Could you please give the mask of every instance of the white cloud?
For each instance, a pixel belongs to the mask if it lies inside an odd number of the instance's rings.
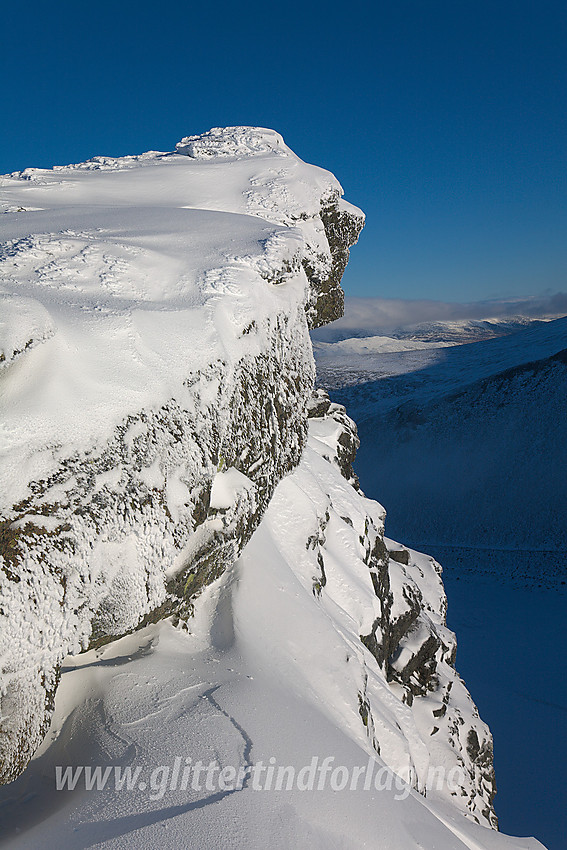
[[[462,304],[458,303],[437,301],[347,297],[345,301],[345,316],[331,325],[316,331],[314,335],[317,339],[337,338],[346,336],[348,331],[363,333],[385,333],[419,323],[458,320],[480,320],[492,318],[508,318],[521,316],[531,318],[556,317],[567,315],[567,293],[546,293],[540,296],[481,301]]]

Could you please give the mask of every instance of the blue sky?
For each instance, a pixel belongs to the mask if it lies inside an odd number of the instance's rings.
[[[331,169],[342,182],[347,197],[367,212],[367,226],[343,280],[348,295],[461,301],[566,292],[567,158],[567,6],[561,2],[426,0],[261,3],[161,4],[143,2],[47,3],[33,1],[4,12],[0,69],[3,81],[0,174],[21,168],[79,161],[98,154],[120,155],[149,149],[170,150],[180,137],[219,125],[246,124],[275,127],[302,158]]]

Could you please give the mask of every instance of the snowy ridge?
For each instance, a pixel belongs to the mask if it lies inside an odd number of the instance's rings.
[[[491,302],[472,305],[444,304],[433,302],[411,302],[376,298],[360,299],[352,297],[346,299],[344,316],[331,327],[322,328],[313,337],[319,341],[331,343],[351,338],[364,338],[379,334],[394,338],[428,342],[451,342],[455,344],[463,344],[508,335],[565,316],[565,312],[554,308],[547,300],[541,303],[536,300],[524,302],[498,302],[498,312],[491,313]],[[465,312],[472,309],[477,313],[486,310],[483,316],[478,318],[457,318],[459,311]],[[438,317],[424,320],[423,316],[438,311]],[[447,311],[456,313],[453,319],[447,317]],[[517,313],[511,312],[516,307]]]
[[[1,372],[0,499],[2,710],[2,778],[11,778],[22,769],[41,739],[51,708],[59,663],[66,654],[134,628],[145,617],[158,616],[190,598],[232,562],[259,521],[278,480],[298,463],[306,436],[305,406],[313,384],[313,361],[307,327],[342,309],[338,279],[364,220],[361,212],[338,203],[342,189],[332,174],[304,163],[283,144],[276,154],[263,141],[272,132],[246,127],[212,132],[218,148],[203,160],[180,154],[152,153],[120,159],[96,158],[88,163],[49,170],[30,169],[2,179],[2,196],[8,212],[0,218],[0,296],[6,308],[0,327]],[[222,510],[209,505],[214,475],[232,467],[250,479],[251,487],[234,494],[234,504]],[[240,154],[227,160],[223,146]]]
[[[428,771],[432,763],[449,771],[453,765],[466,765],[467,777],[457,800],[446,797],[476,820],[492,827],[496,822],[491,803],[495,793],[491,736],[453,667],[456,648],[455,636],[445,626],[447,602],[441,579],[441,568],[433,559],[383,538],[385,512],[380,505],[355,492],[348,482],[349,470],[341,459],[340,448],[356,437],[356,428],[341,406],[328,402],[325,411],[319,391],[319,405],[310,419],[310,441],[298,470],[280,484],[256,537],[268,530],[278,550],[306,591],[311,589],[322,610],[344,642],[345,669],[341,672],[333,666],[333,677],[358,695],[358,705],[351,697],[350,718],[342,717],[347,729],[358,712],[370,742],[394,773],[407,776],[421,793],[436,793],[428,785]],[[334,639],[322,638],[318,651],[324,656],[325,640],[334,645],[339,639],[336,633]],[[345,694],[344,699],[330,701],[330,710],[349,702]],[[341,656],[336,645],[332,652],[336,659]],[[313,653],[318,654],[310,638]]]
[[[560,318],[563,314],[540,315],[536,318],[519,315],[511,315],[505,318],[488,316],[483,319],[453,320],[422,322],[404,327],[399,329],[392,334],[395,338],[436,342],[451,342],[455,344],[463,344],[508,335],[530,327],[534,327],[544,322],[551,321],[556,318]]]
[[[536,850],[542,846],[533,839],[511,839],[492,830],[490,737],[453,665],[454,636],[445,625],[446,600],[436,562],[383,537],[383,508],[355,491],[341,473],[343,462],[332,446],[348,446],[356,431],[343,410],[319,393],[312,403],[309,442],[298,469],[281,481],[260,525],[232,568],[203,591],[189,620],[175,629],[169,621],[150,627],[110,645],[66,661],[52,725],[44,745],[25,773],[0,793],[7,845],[13,850],[69,848],[212,847],[221,839],[228,846],[357,850],[365,846],[389,850],[431,848],[446,850]],[[66,792],[49,818],[41,809],[49,795],[54,765],[128,765],[140,771],[140,782],[125,795],[109,786],[87,793],[81,780],[74,794]],[[312,790],[278,784],[276,770],[283,765],[306,777],[315,758],[317,769],[325,763],[359,776],[356,790],[335,791],[328,780]],[[200,761],[218,765],[209,785],[179,785],[180,766]],[[251,769],[263,765],[262,772],[237,787],[218,787],[219,768]],[[461,791],[437,786],[430,768],[456,768],[462,771]],[[381,782],[365,789],[359,771],[369,765]],[[421,629],[437,643],[420,655]],[[145,784],[157,765],[161,765],[158,784]],[[375,635],[374,652],[363,636]],[[385,655],[376,650],[377,643],[389,645]],[[393,774],[410,782],[391,783]]]

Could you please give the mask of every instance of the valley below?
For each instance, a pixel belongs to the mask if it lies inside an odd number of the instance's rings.
[[[431,348],[430,335],[422,335],[423,348],[392,351],[392,345],[376,338],[347,340],[318,347],[318,379],[334,386],[331,397],[345,405],[358,424],[361,443],[355,466],[365,495],[380,499],[387,509],[386,530],[395,537],[403,535],[412,547],[432,555],[441,564],[448,601],[447,622],[458,636],[457,665],[493,733],[497,794],[494,805],[502,832],[536,836],[551,850],[561,850],[567,829],[564,800],[563,762],[566,749],[565,715],[567,703],[564,672],[567,554],[565,518],[567,514],[566,474],[567,320],[561,318],[493,338],[458,345],[454,329],[439,335],[440,347]]]

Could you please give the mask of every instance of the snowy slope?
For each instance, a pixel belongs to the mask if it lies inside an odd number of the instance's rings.
[[[252,128],[229,128],[182,140],[174,153],[110,159],[98,157],[86,163],[47,170],[31,169],[3,178],[0,223],[0,569],[2,687],[1,777],[9,778],[21,770],[42,737],[57,682],[57,665],[64,655],[135,628],[143,618],[160,616],[191,596],[232,562],[258,523],[278,480],[298,463],[306,436],[305,406],[313,385],[313,363],[308,328],[341,311],[340,275],[363,221],[362,213],[341,200],[341,187],[331,174],[301,161],[274,131]],[[215,475],[242,475],[229,507],[209,503]]]
[[[525,550],[519,575],[528,568],[529,553],[539,552],[544,561],[538,568],[532,556],[529,572],[565,577],[567,478],[565,399],[567,395],[567,319],[561,319],[501,339],[438,350],[435,363],[409,364],[406,354],[398,355],[397,375],[335,391],[335,396],[349,405],[359,421],[362,444],[358,461],[363,486],[369,493],[380,493],[388,507],[392,531],[422,545],[476,546],[488,550]]]
[[[487,768],[480,751],[491,739],[451,662],[455,638],[445,625],[445,600],[438,564],[389,540],[390,559],[382,541],[383,508],[358,494],[341,475],[337,438],[351,427],[338,406],[321,405],[320,395],[308,446],[298,469],[280,483],[260,526],[232,569],[203,592],[185,631],[166,622],[66,662],[52,728],[44,746],[20,779],[0,792],[6,846],[13,850],[43,848],[212,848],[220,845],[241,848],[346,848],[468,850],[535,850],[542,845],[532,839],[510,839],[478,823],[490,789],[485,785]],[[378,639],[398,640],[391,660],[402,671],[402,656],[415,657],[418,629],[397,627],[413,600],[420,600],[419,626],[440,639],[433,653],[437,678],[421,695],[410,679],[396,679],[359,638],[373,630]],[[81,774],[73,791],[53,792],[55,766],[103,765],[113,777],[103,789],[87,790]],[[434,783],[429,768],[462,768],[459,793]],[[208,785],[192,773],[182,789],[182,770],[199,762],[214,764]],[[114,790],[115,770],[129,766],[137,772],[132,790]],[[255,769],[238,790],[229,768]],[[385,614],[375,580],[379,573],[386,586],[389,611]],[[289,789],[285,773],[278,788],[278,769],[295,770]],[[357,785],[338,790],[344,770]],[[229,769],[221,784],[219,767]]]
[[[330,264],[329,246],[319,216],[322,199],[340,193],[340,186],[329,173],[300,162],[274,132],[256,132],[253,156],[229,134],[213,137],[210,157],[207,137],[191,155],[151,153],[117,160],[104,160],[49,170],[28,169],[15,177],[3,177],[2,196],[12,209],[31,210],[2,216],[0,268],[2,287],[2,359],[4,367],[28,354],[16,373],[3,378],[3,398],[11,402],[3,417],[4,446],[10,454],[2,466],[1,488],[3,508],[26,496],[30,476],[45,477],[57,470],[57,451],[81,450],[104,438],[131,413],[167,402],[189,375],[221,359],[229,364],[265,345],[265,328],[277,313],[292,314],[306,297],[306,281],[299,262],[308,254],[313,264]],[[266,285],[279,271],[284,287]],[[254,333],[243,333],[254,320]],[[188,144],[177,147],[186,154]]]
[[[318,361],[329,358],[376,355],[406,351],[426,350],[445,347],[453,343],[435,342],[407,339],[401,339],[385,336],[371,336],[362,338],[350,338],[334,343],[314,342],[314,348]]]
[[[272,130],[229,128],[181,140],[174,153],[103,159],[47,171],[30,169],[3,179],[0,262],[0,485],[0,657],[2,661],[0,732],[2,837],[7,848],[167,847],[345,847],[536,850],[538,841],[502,837],[495,831],[492,738],[454,666],[455,638],[445,623],[446,599],[437,562],[383,536],[384,510],[358,493],[353,463],[358,440],[353,422],[320,391],[313,396],[314,365],[308,330],[341,314],[340,276],[364,218],[343,200],[335,177],[300,161]],[[68,767],[77,779],[74,790],[57,790],[53,780]],[[131,789],[113,786],[126,767],[138,770]],[[218,767],[202,782],[191,771],[199,760]],[[100,766],[99,780],[112,784],[92,790],[86,769]],[[289,790],[278,784],[279,767],[294,773]],[[414,357],[440,354],[405,343]],[[310,777],[314,760],[323,770],[315,788]]]
[[[340,329],[340,322],[315,330],[312,335],[319,382],[328,388],[340,388],[368,383],[384,378],[423,370],[435,364],[451,364],[451,358],[444,358],[440,349],[493,339],[544,326],[553,318],[537,320],[521,317],[509,320],[494,319],[479,321],[468,320],[454,321],[424,322],[389,331],[387,335],[373,335],[365,331],[358,332],[348,329],[348,333]],[[473,363],[479,360],[477,355],[483,349],[475,349],[471,357]],[[403,357],[396,356],[403,352]]]
[[[348,406],[349,413],[359,425],[365,420],[378,415],[383,415],[405,403],[422,405],[458,392],[479,381],[525,364],[553,356],[567,347],[567,318],[560,318],[507,336],[464,345],[439,346],[419,351],[406,349],[391,355],[387,353],[376,355],[375,361],[359,371],[361,360],[356,360],[352,370],[356,377],[347,382],[338,380],[334,383],[335,395]],[[325,379],[325,363],[322,362],[318,381]]]
[[[332,343],[313,340],[313,349],[317,365],[318,384],[331,389],[360,385],[387,376],[406,373],[438,361],[440,350],[454,343],[401,339],[388,336],[372,336],[357,338],[349,338]],[[403,357],[398,356],[403,353]]]

